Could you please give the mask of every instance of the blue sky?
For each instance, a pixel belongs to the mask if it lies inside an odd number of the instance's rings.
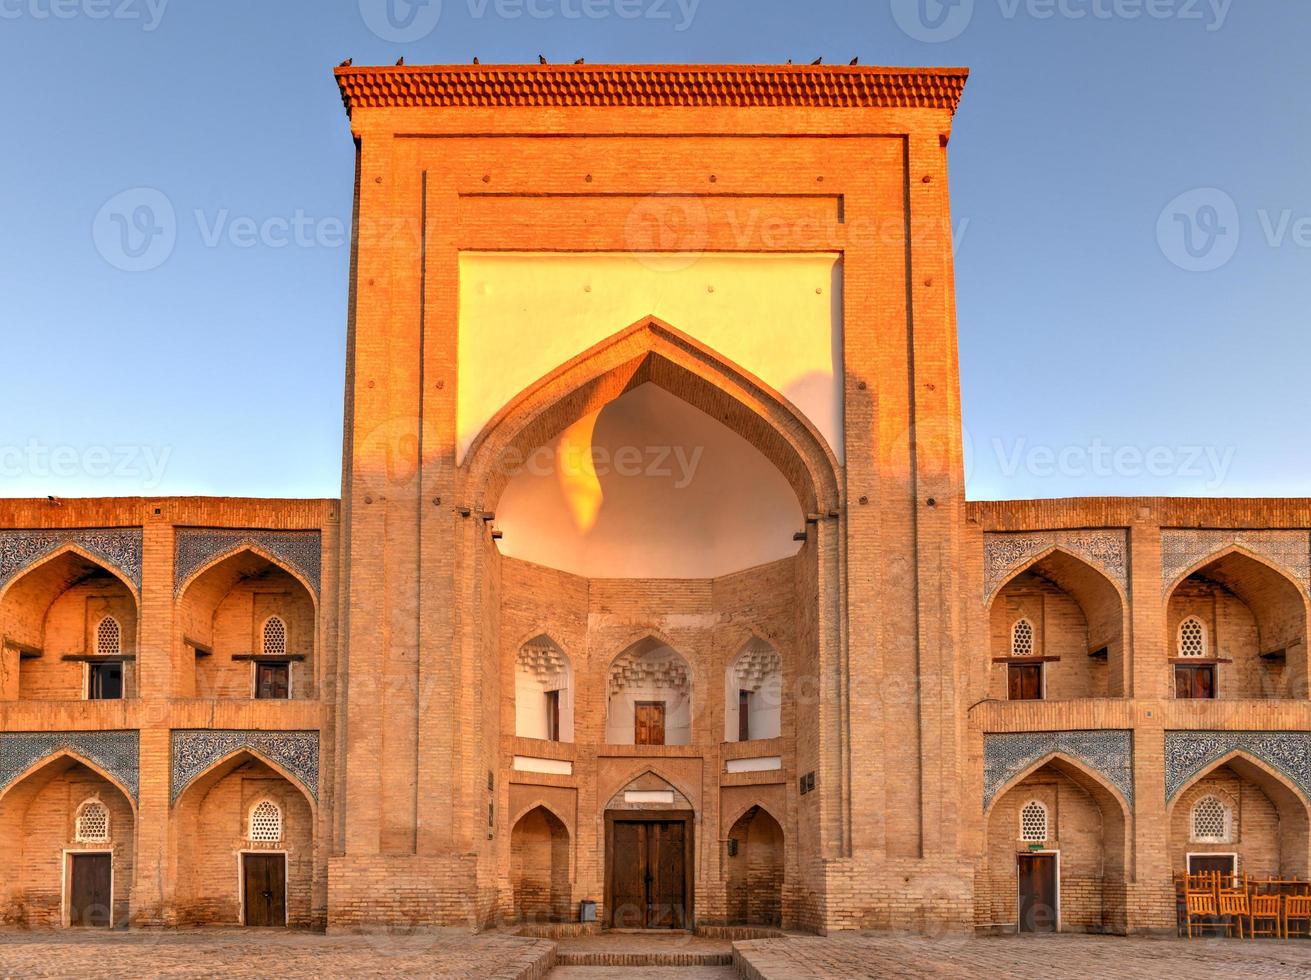
[[[968,492],[973,499],[1120,494],[1311,495],[1307,429],[1311,413],[1311,103],[1304,97],[1311,80],[1311,4],[1245,0],[852,0],[450,0],[416,9],[409,29],[390,27],[379,0],[0,0],[0,45],[9,82],[7,153],[0,155],[0,329],[7,392],[0,424],[0,495],[208,494],[332,497],[338,495],[352,147],[330,68],[348,55],[358,64],[521,61],[720,62],[810,61],[967,65],[973,70],[951,146],[962,381],[970,456]],[[104,258],[104,205],[140,187],[162,194],[178,216],[176,242],[158,267],[131,273]]]

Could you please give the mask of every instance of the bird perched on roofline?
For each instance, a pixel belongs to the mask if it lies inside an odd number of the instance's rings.
[[[472,64],[475,65],[479,65],[480,61],[478,57],[474,56],[472,59]]]
[[[585,64],[585,59],[581,57],[574,61],[574,65],[581,65]]]
[[[548,61],[544,55],[538,54],[538,60],[540,65],[547,65]]]
[[[352,64],[352,59],[348,57],[340,63],[338,67],[350,67]]]
[[[396,60],[395,65],[397,66],[404,66],[405,63],[403,55]]]
[[[814,66],[821,65],[823,61],[823,56],[819,56],[811,64]]]
[[[849,63],[849,65],[854,66],[858,65],[859,57],[853,57]]]

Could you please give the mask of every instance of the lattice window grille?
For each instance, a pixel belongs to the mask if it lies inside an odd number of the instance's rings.
[[[1230,841],[1232,821],[1230,809],[1220,800],[1214,796],[1206,796],[1197,802],[1192,811],[1192,835],[1194,841],[1205,842],[1226,843]]]
[[[264,623],[262,641],[262,653],[269,655],[285,655],[287,651],[287,629],[284,621],[279,616],[272,616]]]
[[[109,815],[107,807],[99,801],[89,801],[81,807],[76,818],[75,835],[76,841],[82,843],[103,843],[109,841]]]
[[[248,839],[252,842],[277,842],[282,840],[282,813],[279,807],[271,801],[265,800],[258,803],[251,811],[250,815]]]
[[[1048,811],[1045,805],[1037,801],[1031,801],[1022,808],[1020,815],[1020,830],[1021,840],[1031,842],[1045,842],[1048,838]]]
[[[1207,655],[1205,627],[1197,617],[1189,617],[1182,622],[1179,628],[1178,643],[1178,655],[1182,658],[1201,658]]]
[[[1019,657],[1026,657],[1033,656],[1035,652],[1035,632],[1032,623],[1026,619],[1022,619],[1014,624],[1012,635],[1012,656]]]
[[[114,656],[121,654],[121,626],[113,616],[106,616],[99,621],[96,630],[96,645],[95,652],[100,655]]]

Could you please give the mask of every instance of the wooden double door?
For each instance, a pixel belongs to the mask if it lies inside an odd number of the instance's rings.
[[[673,820],[641,820],[615,819],[611,826],[610,866],[610,923],[613,928],[665,929],[689,929],[690,918],[688,901],[691,835],[688,823],[682,818]]]
[[[242,855],[242,877],[244,908],[244,925],[252,927],[281,927],[286,925],[286,857],[281,853],[262,854],[246,853]]]

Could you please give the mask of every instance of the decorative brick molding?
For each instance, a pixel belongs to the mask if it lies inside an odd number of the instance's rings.
[[[1305,592],[1311,592],[1311,532],[1300,530],[1225,530],[1203,529],[1163,529],[1161,533],[1162,577],[1163,593],[1184,572],[1209,556],[1233,546],[1238,546],[1268,559],[1293,574]]]
[[[0,792],[6,789],[20,776],[42,760],[68,750],[94,764],[128,790],[134,802],[139,800],[139,733],[135,731],[75,731],[71,732],[18,732],[0,733]]]
[[[1234,751],[1241,751],[1271,767],[1297,786],[1305,796],[1311,798],[1311,732],[1293,731],[1271,732],[1200,731],[1167,731],[1164,740],[1166,802],[1171,801],[1188,781],[1220,759]]]
[[[0,586],[4,585],[23,571],[43,558],[68,545],[74,545],[114,568],[139,590],[142,576],[142,528],[99,529],[41,529],[0,531]]]
[[[1101,530],[1060,530],[1025,532],[992,532],[984,534],[984,600],[986,604],[1000,587],[1026,562],[1056,546],[1075,555],[1103,573],[1128,593],[1128,544],[1127,531],[1120,529]]]
[[[176,532],[174,564],[174,592],[180,595],[184,583],[198,570],[219,556],[246,546],[253,546],[285,563],[309,582],[317,598],[320,592],[321,566],[321,537],[318,531],[290,531],[187,528]]]
[[[983,805],[986,812],[997,792],[1014,777],[1042,758],[1052,754],[1065,755],[1080,762],[1101,775],[1120,792],[1131,808],[1134,802],[1133,757],[1132,732],[1118,730],[984,734],[984,792]]]
[[[692,66],[670,65],[632,66],[597,65],[359,66],[341,65],[334,71],[347,112],[363,107],[437,107],[442,106],[533,107],[849,107],[934,108],[955,111],[968,76],[967,68],[906,68],[831,66],[737,65]]]
[[[186,788],[218,760],[244,749],[250,750],[276,763],[300,782],[317,803],[318,797],[319,767],[319,733],[314,731],[271,732],[267,731],[213,730],[176,730],[172,732],[171,801],[175,803]]]

